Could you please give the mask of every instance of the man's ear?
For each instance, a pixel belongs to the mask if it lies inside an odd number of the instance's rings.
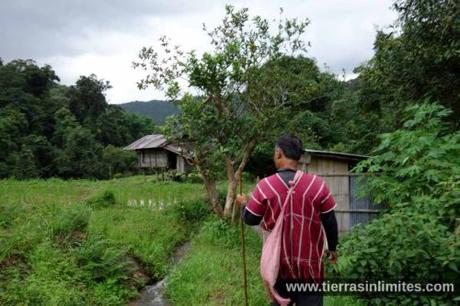
[[[276,148],[275,151],[275,158],[277,159],[281,159],[283,155],[283,153],[281,149],[280,148]]]

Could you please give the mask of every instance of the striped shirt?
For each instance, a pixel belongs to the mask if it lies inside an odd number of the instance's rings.
[[[285,210],[282,247],[281,249],[280,278],[285,279],[308,280],[322,280],[324,271],[322,260],[324,249],[324,234],[319,214],[332,211],[336,206],[334,199],[322,178],[305,172],[296,187],[291,200]],[[261,225],[264,230],[271,231],[274,226],[288,192],[288,186],[278,173],[261,180],[256,186],[246,207],[248,211],[257,216],[262,217]]]

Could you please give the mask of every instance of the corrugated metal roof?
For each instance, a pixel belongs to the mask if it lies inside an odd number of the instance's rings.
[[[184,155],[180,147],[176,145],[168,143],[167,139],[161,134],[153,134],[151,135],[147,135],[137,140],[124,148],[126,150],[139,150],[144,149],[163,148],[177,154]],[[370,156],[347,153],[316,150],[309,149],[305,149],[305,152],[312,154],[310,155],[327,157],[335,159],[342,159],[346,160],[359,161],[367,158]]]
[[[124,148],[126,150],[137,150],[150,149],[161,148],[172,152],[176,154],[184,156],[189,156],[184,152],[182,151],[181,147],[174,144],[169,143],[165,137],[161,134],[154,134],[152,135],[147,135],[137,140]]]
[[[347,153],[339,152],[323,151],[319,150],[305,149],[305,152],[309,153],[314,156],[318,156],[327,157],[334,159],[339,159],[357,161],[363,160],[369,158],[369,157],[370,156]]]
[[[164,149],[168,150],[172,152],[180,155],[184,155],[184,151],[183,153],[181,149],[179,146],[171,144],[166,144],[168,145],[164,146]]]
[[[137,140],[124,148],[126,150],[135,150],[144,149],[157,148],[161,148],[167,145],[167,141],[165,137],[161,134],[154,134],[152,135],[147,135]]]

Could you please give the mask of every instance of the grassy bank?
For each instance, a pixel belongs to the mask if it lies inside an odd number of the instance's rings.
[[[239,227],[229,227],[226,223],[211,217],[204,225],[198,235],[193,238],[190,253],[171,273],[167,284],[166,293],[175,306],[189,305],[244,305],[242,263],[239,239]],[[260,239],[254,231],[246,226],[247,263],[248,267],[249,301],[251,306],[269,305],[259,274],[259,261],[262,243]],[[364,305],[353,297],[339,296],[326,296],[323,305],[342,306],[349,306]]]
[[[186,239],[198,220],[208,213],[203,200],[203,187],[197,184],[162,183],[140,177],[134,177],[107,181],[77,180],[73,181],[51,180],[38,180],[24,181],[4,180],[0,182],[0,305],[30,304],[37,305],[122,305],[135,296],[137,292],[149,279],[162,277],[167,271],[170,255],[175,247]]]

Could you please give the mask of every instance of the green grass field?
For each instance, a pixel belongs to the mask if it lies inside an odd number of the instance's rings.
[[[239,229],[211,216],[205,202],[203,186],[199,184],[158,182],[152,177],[138,176],[107,181],[71,180],[36,180],[24,181],[6,180],[0,181],[0,305],[125,305],[136,297],[140,289],[150,282],[168,275],[166,293],[173,305],[243,305],[243,297]],[[253,231],[246,227],[250,305],[268,305],[258,272],[261,241]],[[174,268],[171,264],[171,256],[177,246],[191,238],[191,248],[181,263]],[[356,301],[343,297],[326,297],[325,305],[356,305]]]
[[[203,225],[200,232],[193,237],[191,250],[185,259],[171,271],[166,293],[174,305],[180,306],[191,305],[207,305],[211,306],[226,305],[243,305],[244,298],[242,261],[240,245],[240,236],[239,227],[232,227],[212,216]],[[259,261],[262,245],[262,241],[254,231],[246,226],[245,228],[247,265],[248,269],[248,294],[249,304],[255,306],[269,305],[259,272]],[[365,304],[353,297],[341,296],[325,296],[324,305],[329,306],[357,306]]]
[[[122,305],[137,295],[138,289],[144,286],[149,277],[155,279],[164,276],[169,265],[169,258],[175,247],[188,238],[198,219],[207,214],[202,186],[198,184],[159,182],[141,177],[133,177],[107,181],[77,180],[73,181],[51,180],[37,180],[25,181],[3,180],[0,184],[0,304],[17,305]]]

